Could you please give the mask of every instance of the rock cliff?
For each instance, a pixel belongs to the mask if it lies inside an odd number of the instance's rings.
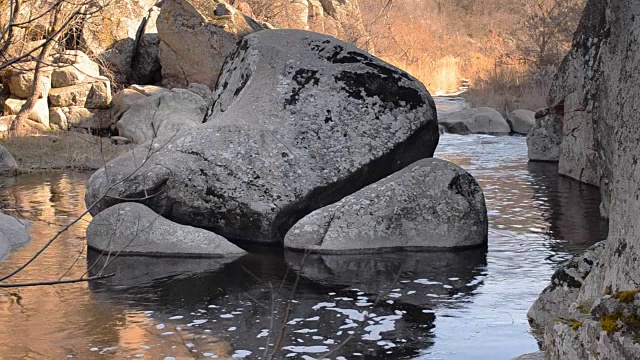
[[[640,2],[628,0],[613,1],[589,0],[574,41],[573,49],[564,61],[549,97],[552,111],[563,113],[564,136],[560,161],[562,173],[600,185],[605,213],[610,216],[610,227],[604,250],[579,287],[577,298],[570,306],[551,307],[547,319],[569,314],[575,317],[566,321],[546,322],[543,316],[532,316],[532,322],[546,327],[544,344],[548,355],[553,359],[584,358],[592,359],[615,358],[639,358],[640,350],[637,340],[640,329],[640,302],[636,296],[636,289],[640,288],[640,268],[639,264],[640,242],[640,226],[637,218],[640,213],[640,168],[637,161],[640,156],[640,121],[636,105],[640,102]]]

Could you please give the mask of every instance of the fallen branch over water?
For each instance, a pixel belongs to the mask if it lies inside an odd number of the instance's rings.
[[[0,288],[6,288],[27,287],[40,286],[51,285],[66,284],[83,282],[87,282],[111,277],[115,275],[115,273],[111,273],[111,274],[92,276],[93,277],[62,280],[41,281],[37,282],[15,283],[6,283],[4,284],[0,283]]]

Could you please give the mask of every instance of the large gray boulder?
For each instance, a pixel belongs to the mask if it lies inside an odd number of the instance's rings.
[[[179,255],[204,256],[237,256],[242,255],[246,252],[217,234],[205,230],[175,223],[164,218],[144,205],[136,203],[121,203],[102,212],[93,218],[87,229],[87,245],[94,249],[115,254]]]
[[[382,249],[411,248],[444,249],[465,248],[486,244],[488,228],[487,212],[482,190],[473,177],[461,168],[447,161],[438,159],[423,159],[388,177],[368,186],[336,203],[317,210],[303,218],[290,229],[285,238],[285,247],[316,252],[359,251]]]
[[[6,257],[12,248],[28,243],[30,239],[29,231],[30,223],[2,213],[0,213],[0,260]]]
[[[527,135],[532,128],[534,127],[535,123],[535,112],[528,110],[522,109],[512,111],[508,116],[507,121],[511,128],[512,132]]]
[[[163,84],[168,87],[180,87],[185,88],[193,82],[204,84],[211,88],[215,86],[217,79],[226,57],[234,48],[237,41],[246,35],[263,29],[257,23],[225,3],[214,2],[203,8],[197,9],[195,4],[203,5],[198,2],[191,3],[187,0],[167,0],[163,2],[157,22],[158,33],[160,40],[159,50]]]
[[[164,91],[152,96],[149,96],[130,104],[128,109],[116,124],[120,136],[128,138],[137,144],[144,144],[156,138],[174,135],[182,127],[192,127],[202,123],[207,109],[207,102],[200,96],[190,91],[183,89],[174,89],[170,91]],[[121,103],[120,107],[125,106]]]
[[[560,154],[560,145],[562,141],[561,118],[555,114],[549,114],[536,119],[535,125],[530,131],[527,136],[528,156],[531,161],[541,161],[558,162]]]
[[[511,129],[509,125],[502,115],[497,111],[491,108],[485,107],[469,108],[447,114],[439,119],[439,123],[444,126],[448,133],[463,134],[477,133],[490,134],[506,134],[510,133]]]
[[[112,161],[92,176],[88,183],[85,201],[95,214],[124,199],[144,198],[143,202],[156,211],[177,222],[210,229],[228,238],[264,242],[280,242],[289,228],[298,220],[312,211],[336,201],[420,159],[432,156],[439,139],[435,108],[432,98],[421,83],[406,73],[346,43],[328,36],[297,30],[274,30],[255,33],[244,38],[225,65],[206,122],[198,126],[184,128],[167,140],[160,140],[132,152]]]

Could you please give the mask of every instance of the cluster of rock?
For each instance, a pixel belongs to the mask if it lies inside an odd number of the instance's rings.
[[[293,248],[320,251],[347,251],[389,248],[460,248],[486,245],[487,219],[483,193],[473,178],[461,168],[445,161],[431,159],[439,137],[434,101],[419,80],[349,44],[320,34],[297,30],[269,30],[246,35],[226,59],[213,94],[203,84],[184,89],[136,88],[115,95],[114,113],[120,116],[116,125],[122,134],[134,139],[139,146],[96,172],[87,183],[86,205],[96,217],[88,233],[88,245],[103,250],[152,249],[135,243],[139,239],[162,240],[157,231],[148,236],[127,234],[133,243],[109,241],[115,231],[112,219],[125,213],[127,217],[158,218],[164,230],[169,222],[194,227],[171,230],[182,235],[202,228],[220,235],[198,238],[212,244],[209,252],[199,248],[202,243],[189,243],[182,246],[166,245],[175,252],[219,255],[235,247],[220,243],[227,240],[282,244]],[[138,232],[153,231],[138,227]]]
[[[640,209],[640,180],[638,162],[640,155],[640,122],[636,105],[640,100],[640,79],[634,75],[639,71],[640,55],[636,40],[640,33],[640,4],[635,1],[617,1],[589,0],[574,40],[573,48],[564,60],[550,91],[548,116],[555,119],[552,125],[562,129],[559,150],[560,173],[591,184],[599,185],[602,196],[601,212],[611,220],[607,240],[561,267],[556,273],[551,286],[545,290],[529,313],[531,322],[542,329],[541,341],[548,357],[552,359],[629,359],[640,358],[640,345],[637,340],[640,329],[640,300],[638,296],[640,273],[640,230],[637,219]]]
[[[88,18],[73,29],[69,37],[74,39],[73,46],[102,60],[118,84],[162,84],[167,87],[180,87],[185,88],[193,82],[198,82],[213,88],[225,57],[242,37],[253,32],[274,27],[308,30],[332,35],[341,39],[357,39],[357,46],[371,51],[370,42],[361,17],[359,1],[317,0],[292,1],[286,0],[266,0],[252,3],[272,11],[261,14],[260,23],[248,2],[233,0],[228,1],[168,0],[160,2],[153,0],[114,0],[107,6],[96,10],[97,14]],[[186,64],[198,64],[198,66],[186,66]]]
[[[111,85],[109,80],[105,77],[101,76],[99,66],[84,53],[76,50],[70,50],[52,57],[50,64],[42,68],[41,88],[42,96],[36,100],[33,109],[28,115],[27,125],[38,130],[67,130],[71,128],[109,128],[110,122]],[[16,64],[3,73],[3,88],[11,95],[4,100],[3,108],[4,116],[0,120],[5,132],[32,93],[34,84],[35,62]]]
[[[479,107],[477,108],[468,108],[442,116],[438,121],[443,130],[448,133],[464,135],[471,134],[506,134],[513,133],[527,135],[534,126],[535,121],[534,112],[527,110],[516,110],[510,113],[506,120],[499,111],[486,107]]]

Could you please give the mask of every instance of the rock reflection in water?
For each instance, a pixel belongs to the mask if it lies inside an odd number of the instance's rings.
[[[262,353],[268,343],[274,344],[285,321],[282,357],[291,354],[319,354],[340,347],[336,356],[362,353],[364,358],[379,359],[413,356],[433,343],[434,309],[442,303],[468,296],[481,284],[480,274],[486,264],[485,250],[430,253],[392,253],[373,255],[311,255],[307,257],[300,253],[287,252],[284,258],[279,250],[261,248],[231,263],[217,265],[215,260],[126,257],[118,258],[105,272],[120,270],[125,275],[93,283],[92,290],[105,303],[119,303],[133,310],[144,302],[144,309],[154,311],[148,317],[150,332],[160,326],[159,333],[174,332],[176,327],[181,328],[184,336],[206,339],[203,343],[210,344],[213,339],[229,344],[229,349]],[[202,270],[195,276],[175,276],[174,266],[179,263],[186,269]],[[91,251],[89,263],[98,255]],[[159,280],[150,283],[151,277]]]
[[[551,239],[562,240],[551,242],[550,245],[554,251],[565,251],[571,253],[580,252],[596,242],[605,238],[608,232],[608,222],[599,218],[600,193],[598,188],[563,176],[558,176],[558,163],[528,162],[528,170],[531,176],[530,186],[534,193],[534,202],[550,226],[547,234]]]

